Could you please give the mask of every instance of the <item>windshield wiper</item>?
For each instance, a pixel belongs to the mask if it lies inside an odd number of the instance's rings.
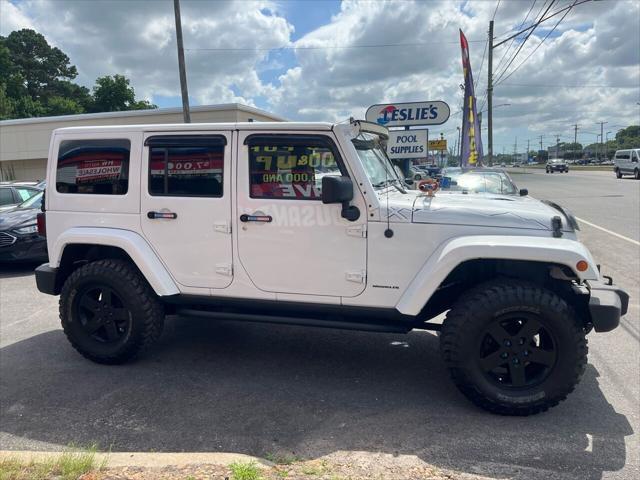
[[[391,185],[395,187],[402,193],[406,193],[406,191],[401,187],[401,183],[398,179],[390,178],[389,179],[373,184],[374,189],[375,188],[383,188]]]

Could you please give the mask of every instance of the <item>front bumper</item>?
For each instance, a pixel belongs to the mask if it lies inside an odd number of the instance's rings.
[[[56,295],[60,294],[59,283],[57,280],[58,269],[50,267],[48,263],[44,263],[35,269],[35,277],[38,290],[43,293],[51,295]]]
[[[629,295],[622,289],[612,284],[607,284],[601,281],[586,281],[590,296],[588,306],[591,317],[591,322],[596,332],[605,332],[613,330],[619,325],[621,316],[627,313],[629,301]]]
[[[0,247],[0,262],[10,262],[45,261],[48,259],[47,248],[47,243],[45,238],[37,234],[19,235],[12,232],[3,232],[6,238],[11,237],[14,239],[12,243]]]

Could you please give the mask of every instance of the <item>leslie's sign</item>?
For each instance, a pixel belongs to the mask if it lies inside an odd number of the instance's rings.
[[[439,125],[445,123],[448,119],[450,115],[450,108],[445,102],[439,101],[431,102],[402,103],[386,104],[378,104],[370,106],[366,113],[366,120],[381,125],[388,127],[395,127],[415,125]]]

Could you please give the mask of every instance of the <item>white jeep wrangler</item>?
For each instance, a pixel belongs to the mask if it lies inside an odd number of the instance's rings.
[[[41,232],[46,231],[50,261],[35,270],[39,291],[60,296],[60,315],[64,331],[74,348],[93,361],[111,364],[126,362],[151,345],[161,334],[165,313],[233,320],[400,333],[421,329],[440,331],[442,357],[456,385],[472,402],[495,413],[527,416],[558,404],[574,389],[587,363],[587,333],[593,329],[602,332],[614,329],[628,308],[628,295],[603,276],[588,250],[577,239],[575,217],[559,206],[527,197],[438,192],[434,196],[404,189],[384,151],[387,129],[371,123],[353,121],[342,124],[314,123],[256,123],[81,127],[56,130],[51,140],[45,199],[38,223]],[[433,320],[446,311],[444,322]]]

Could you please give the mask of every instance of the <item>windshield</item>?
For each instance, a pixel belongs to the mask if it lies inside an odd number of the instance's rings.
[[[44,192],[40,192],[35,195],[22,203],[18,205],[18,208],[22,208],[26,209],[33,208],[41,208],[43,193]]]
[[[447,170],[442,176],[450,179],[449,186],[443,188],[443,190],[458,191],[465,191],[475,193],[487,193],[512,195],[517,193],[517,188],[511,180],[505,173],[501,172],[465,171],[458,169],[454,170]]]
[[[357,137],[352,140],[365,171],[375,189],[381,189],[388,185],[394,185],[402,190],[402,183],[386,154],[384,147],[378,136],[370,133],[361,132]]]

